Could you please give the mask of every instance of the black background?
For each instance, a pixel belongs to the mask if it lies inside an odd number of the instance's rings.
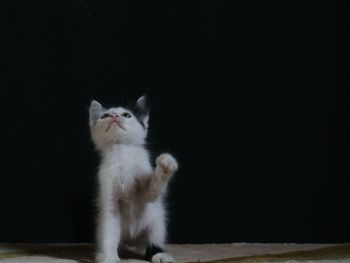
[[[98,159],[90,141],[87,120],[88,105],[93,97],[108,106],[133,101],[146,92],[149,96],[151,106],[150,149],[155,155],[168,150],[177,157],[181,168],[171,184],[168,198],[169,216],[169,240],[176,243],[193,242],[350,242],[349,185],[349,68],[349,2],[289,1],[168,1],[72,0],[44,1],[12,1],[5,11],[8,16],[2,33],[3,51],[0,102],[1,129],[0,242],[85,242],[94,240],[94,215],[95,175]]]

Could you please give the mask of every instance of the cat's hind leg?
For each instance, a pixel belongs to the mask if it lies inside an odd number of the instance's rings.
[[[173,257],[167,252],[166,252],[161,248],[154,245],[149,245],[146,250],[146,260],[147,260],[153,263],[175,263],[175,261]]]

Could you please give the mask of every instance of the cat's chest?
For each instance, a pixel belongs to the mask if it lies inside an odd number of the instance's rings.
[[[143,149],[132,147],[121,147],[116,147],[107,154],[104,158],[101,165],[101,173],[110,178],[118,178],[122,179],[133,178],[144,173],[148,173],[151,167],[149,163],[148,158],[147,152]]]

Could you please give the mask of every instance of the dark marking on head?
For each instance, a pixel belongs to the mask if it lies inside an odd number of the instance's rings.
[[[110,115],[112,114],[107,113],[105,113],[99,118],[104,119],[112,116]]]
[[[149,114],[149,109],[147,103],[146,97],[145,95],[141,97],[140,97],[134,105],[127,107],[135,116],[144,129],[146,129],[145,122],[144,124],[145,119]]]

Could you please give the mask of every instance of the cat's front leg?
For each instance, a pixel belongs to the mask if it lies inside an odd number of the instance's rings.
[[[97,224],[97,246],[96,263],[117,263],[121,260],[118,255],[118,250],[120,239],[121,232],[120,219],[119,215],[114,211],[110,209],[103,209],[100,212]],[[104,204],[105,206],[108,204]]]
[[[145,190],[145,200],[148,202],[153,202],[165,191],[167,184],[169,180],[178,169],[178,165],[176,159],[171,155],[167,153],[164,153],[157,157],[156,162],[156,167],[154,171],[154,174],[150,177],[150,181],[149,181]]]

